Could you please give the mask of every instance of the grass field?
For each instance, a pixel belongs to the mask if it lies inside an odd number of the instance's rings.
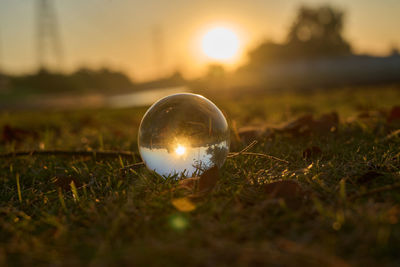
[[[247,151],[274,156],[285,161],[243,154],[229,158],[220,171],[218,182],[211,192],[196,199],[185,198],[187,191],[175,180],[162,178],[144,168],[126,168],[135,161],[134,157],[94,157],[90,155],[10,156],[0,158],[0,265],[21,266],[43,265],[64,266],[80,265],[195,266],[302,265],[317,266],[377,265],[400,266],[400,154],[399,115],[389,113],[393,106],[400,105],[400,87],[386,87],[351,88],[317,92],[262,95],[245,94],[241,96],[224,98],[215,94],[208,95],[226,114],[232,129],[232,152],[245,148],[254,138],[259,142]],[[116,110],[42,111],[0,112],[0,125],[3,131],[0,141],[0,152],[54,150],[124,150],[137,152],[137,129],[146,108]],[[337,111],[339,124],[326,119],[323,114]],[[187,201],[188,209],[176,205],[176,199]],[[274,183],[283,180],[297,181],[297,183]],[[315,118],[305,117],[295,120],[305,114],[312,114]],[[246,126],[258,126],[246,131],[241,128]]]

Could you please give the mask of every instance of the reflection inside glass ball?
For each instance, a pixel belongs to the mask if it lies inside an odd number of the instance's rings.
[[[180,145],[179,144],[175,150],[175,153],[178,155],[183,155],[185,153],[186,149],[184,146]]]
[[[229,130],[227,122],[221,111],[209,100],[199,95],[187,93],[182,93],[169,96],[161,99],[151,106],[144,116],[140,125],[138,139],[139,151],[143,160],[148,168],[164,176],[175,175],[179,177],[190,177],[195,175],[199,175],[208,169],[214,166],[222,167],[229,150]]]

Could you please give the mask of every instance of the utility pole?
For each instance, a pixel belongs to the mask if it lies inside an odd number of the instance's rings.
[[[61,69],[62,63],[62,48],[59,31],[57,18],[56,13],[54,7],[54,0],[36,0],[36,25],[37,29],[36,33],[37,41],[37,63],[39,69],[45,69],[48,67],[48,63],[46,59],[46,54],[50,52],[53,54],[57,67]]]

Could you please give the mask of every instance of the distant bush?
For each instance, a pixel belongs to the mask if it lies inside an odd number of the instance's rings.
[[[41,70],[34,74],[21,76],[16,76],[11,78],[12,87],[18,89],[18,88],[31,89],[40,92],[49,92],[53,93],[62,92],[112,92],[125,91],[133,88],[134,84],[126,75],[121,72],[113,71],[105,68],[98,70],[93,70],[85,68],[82,68],[71,74],[52,73],[46,70]]]
[[[280,44],[269,42],[265,42],[249,53],[250,65],[262,65],[267,62],[276,61],[282,61],[302,59],[339,56],[351,54],[351,46],[344,38],[342,34],[343,30],[343,20],[344,14],[342,11],[329,6],[324,6],[315,8],[304,6],[299,9],[299,11],[288,33],[286,43]]]

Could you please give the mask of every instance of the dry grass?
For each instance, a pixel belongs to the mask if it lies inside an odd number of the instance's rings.
[[[377,265],[400,265],[400,191],[397,185],[400,181],[400,136],[392,133],[400,127],[398,121],[387,122],[388,111],[400,101],[400,91],[395,88],[350,89],[318,93],[253,96],[225,100],[210,95],[229,117],[230,123],[238,127],[250,125],[277,126],[306,113],[312,113],[317,117],[326,112],[337,111],[341,119],[336,132],[310,132],[300,135],[281,131],[257,136],[258,143],[245,152],[229,158],[221,170],[219,180],[212,192],[190,204],[184,201],[185,192],[174,179],[164,179],[142,168],[126,168],[135,160],[121,157],[100,158],[89,155],[32,155],[2,158],[0,164],[0,265],[20,266],[27,265],[159,265],[166,266],[187,265],[191,266],[304,265],[318,266]],[[129,109],[63,112],[0,112],[0,126],[9,130],[1,139],[0,152],[7,153],[23,150],[89,150],[137,151],[136,142],[137,127],[146,109]],[[303,193],[292,197],[292,190],[278,192],[267,185],[280,180],[295,181]],[[240,151],[249,144],[232,139],[233,151]],[[250,153],[266,154],[283,160],[255,156]],[[179,203],[185,203],[187,213],[176,208]]]

